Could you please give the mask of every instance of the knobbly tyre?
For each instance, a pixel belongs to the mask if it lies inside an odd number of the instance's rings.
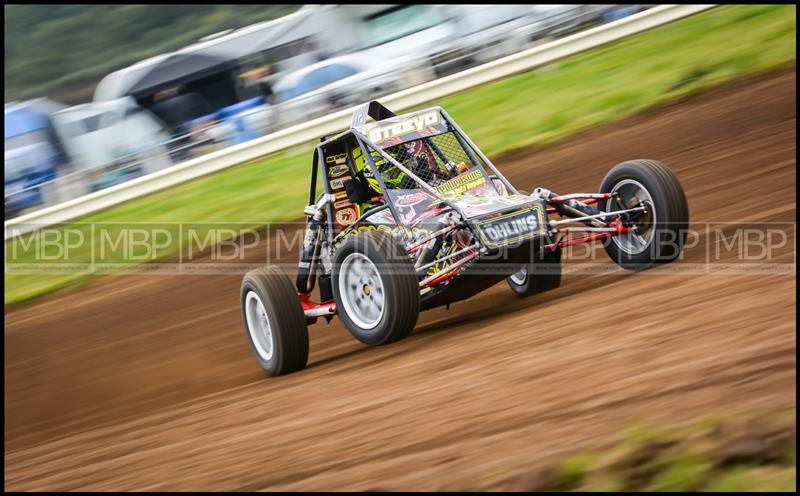
[[[602,241],[607,254],[623,268],[638,271],[675,260],[681,253],[688,226],[688,205],[682,188],[671,170],[653,160],[631,160],[613,167],[602,181],[598,193],[559,194],[540,187],[527,194],[516,189],[440,106],[397,116],[378,102],[369,102],[354,112],[351,129],[321,139],[313,155],[306,232],[295,284],[280,266],[267,266],[249,272],[244,276],[240,295],[245,331],[259,366],[272,377],[305,368],[309,349],[308,326],[323,318],[329,321],[337,314],[354,337],[367,345],[383,345],[403,339],[413,331],[420,311],[466,299],[506,279],[512,291],[523,298],[557,288],[561,281],[561,250],[570,245]],[[318,285],[320,302],[311,301],[311,293]]]

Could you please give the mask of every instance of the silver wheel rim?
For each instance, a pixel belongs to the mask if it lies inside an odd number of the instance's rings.
[[[258,294],[254,291],[249,291],[246,296],[245,303],[245,312],[248,331],[257,353],[260,357],[266,361],[271,360],[274,349],[274,341],[270,323],[266,310]]]
[[[522,285],[526,282],[527,276],[527,267],[523,266],[521,270],[515,273],[510,276],[511,281],[518,285]]]
[[[360,253],[352,253],[346,257],[342,263],[338,282],[340,295],[345,312],[352,321],[361,328],[367,330],[375,328],[381,320],[385,311],[384,298],[384,290],[383,283],[375,265],[364,255]]]
[[[634,224],[636,228],[628,233],[612,237],[612,242],[621,250],[631,255],[636,255],[645,251],[653,241],[656,222],[656,215],[652,198],[646,188],[636,180],[630,179],[625,179],[614,186],[611,193],[619,192],[621,202],[628,208],[638,207],[639,201],[643,202],[647,208],[647,212],[642,215]],[[614,205],[610,199],[606,210],[611,210]]]

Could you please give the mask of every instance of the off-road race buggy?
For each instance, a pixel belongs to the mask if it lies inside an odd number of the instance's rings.
[[[281,375],[305,368],[309,352],[308,325],[338,315],[353,337],[370,346],[395,342],[411,334],[421,311],[466,299],[505,279],[515,294],[528,297],[558,287],[561,281],[561,252],[566,246],[602,240],[609,257],[622,267],[636,271],[675,260],[681,253],[688,224],[688,204],[678,180],[666,166],[651,160],[631,160],[613,167],[600,184],[600,192],[560,195],[541,187],[524,194],[510,183],[442,108],[436,107],[397,116],[374,100],[353,113],[351,129],[321,139],[313,156],[306,230],[295,284],[281,267],[270,265],[250,271],[244,276],[240,294],[245,331],[258,363],[269,375]],[[310,299],[315,286],[319,286],[320,304]]]

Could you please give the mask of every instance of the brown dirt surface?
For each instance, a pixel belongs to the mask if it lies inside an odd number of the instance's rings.
[[[494,161],[521,190],[541,185],[560,193],[595,191],[610,167],[630,158],[652,158],[671,166],[686,190],[693,226],[699,234],[678,263],[637,274],[622,272],[576,273],[583,250],[568,254],[561,288],[529,299],[518,299],[503,282],[466,301],[423,313],[412,336],[391,346],[368,348],[354,340],[338,321],[310,326],[311,350],[308,369],[282,378],[265,378],[246,344],[238,301],[241,272],[227,275],[142,275],[105,278],[82,287],[56,293],[9,311],[5,327],[5,486],[7,490],[423,490],[484,488],[610,438],[635,421],[675,426],[708,414],[788,411],[796,407],[796,290],[795,279],[796,81],[795,68],[728,87],[587,132],[547,149],[517,151]],[[717,233],[752,226],[772,226],[789,237],[767,262],[752,262],[753,271],[707,269],[742,260]],[[599,249],[597,266],[614,267]],[[761,270],[786,263],[789,270]],[[281,257],[292,264],[296,251]]]

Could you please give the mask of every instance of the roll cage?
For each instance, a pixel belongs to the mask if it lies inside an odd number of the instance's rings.
[[[365,157],[366,164],[384,193],[397,187],[386,180],[387,166],[391,167],[412,181],[415,188],[426,192],[458,214],[463,219],[467,218],[463,208],[455,203],[432,184],[432,177],[421,177],[402,152],[402,146],[411,143],[424,143],[438,167],[452,161],[451,155],[458,155],[458,159],[471,171],[479,170],[493,190],[499,194],[492,179],[499,180],[508,192],[519,194],[516,189],[481,151],[443,108],[436,106],[398,116],[377,101],[373,101],[361,106],[354,112],[350,128],[337,134],[322,137],[316,147],[312,162],[312,172],[309,196],[309,207],[323,203],[326,210],[328,242],[333,243],[340,228],[337,215],[340,203],[345,208],[353,208],[344,201],[342,181],[336,179],[349,173],[348,179],[356,177],[356,170],[351,153],[354,147],[360,147]],[[388,209],[397,225],[401,225],[400,213],[389,195],[384,194],[380,204],[361,212],[349,225],[357,225],[367,218],[381,211]],[[316,197],[319,164],[322,164],[323,195]],[[400,148],[401,153],[390,153]]]

